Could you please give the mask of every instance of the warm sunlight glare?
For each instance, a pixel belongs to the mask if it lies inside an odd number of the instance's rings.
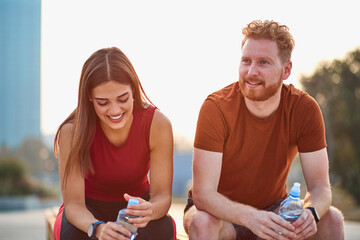
[[[181,134],[193,139],[199,108],[207,95],[237,80],[237,73],[240,56],[241,28],[254,19],[272,19],[290,27],[296,43],[293,55],[293,68],[292,75],[286,83],[291,83],[300,88],[297,80],[300,73],[309,74],[322,59],[340,58],[360,44],[360,36],[353,28],[357,21],[356,7],[352,7],[353,1],[347,0],[333,5],[327,1],[303,1],[291,4],[287,1],[260,1],[254,6],[253,2],[227,1],[214,3],[209,1],[119,1],[115,0],[95,1],[82,0],[72,1],[68,0],[62,1],[48,0],[42,2],[42,114],[41,121],[42,131],[46,134],[54,133],[57,127],[76,106],[78,82],[82,65],[92,52],[100,48],[111,46],[118,46],[131,60],[149,97],[171,120],[175,134]]]

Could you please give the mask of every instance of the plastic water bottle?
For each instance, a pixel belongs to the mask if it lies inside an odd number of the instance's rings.
[[[137,234],[137,230],[138,228],[131,224],[128,220],[131,218],[137,218],[138,216],[129,215],[125,213],[126,208],[124,208],[119,211],[116,223],[122,226],[131,232],[131,236],[127,236],[119,232],[122,235],[132,240],[135,239],[135,238]],[[131,205],[139,204],[139,201],[135,199],[129,199],[128,204],[128,206]]]
[[[292,223],[298,219],[302,212],[303,206],[303,205],[299,197],[300,197],[300,183],[295,182],[292,188],[291,189],[290,194],[280,205],[279,211],[279,215],[284,219]]]

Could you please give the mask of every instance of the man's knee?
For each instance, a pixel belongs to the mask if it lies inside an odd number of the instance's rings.
[[[344,221],[344,217],[341,211],[338,209],[332,206],[331,206],[327,212],[323,217],[320,222],[322,221],[328,225],[329,226],[343,227]]]
[[[336,208],[331,206],[329,209],[321,219],[319,223],[318,224],[318,236],[327,236],[328,238],[324,237],[320,239],[343,239],[344,237],[344,219],[343,215],[340,210]]]
[[[221,226],[221,221],[217,218],[214,217],[208,213],[203,211],[197,211],[193,218],[193,222],[192,224],[197,227],[206,229],[210,227],[220,228]]]
[[[208,213],[206,212],[197,210],[195,207],[192,207],[186,214],[184,218],[184,228],[186,232],[190,235],[194,234],[198,236],[205,234],[207,234],[210,232],[219,232],[221,227],[222,221],[219,219],[214,217]]]

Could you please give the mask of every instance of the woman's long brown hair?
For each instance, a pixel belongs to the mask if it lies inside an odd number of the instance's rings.
[[[130,85],[133,91],[134,103],[134,108],[143,109],[146,103],[151,103],[144,91],[135,70],[130,61],[121,50],[115,47],[99,49],[91,55],[84,64],[81,73],[78,92],[78,104],[76,108],[65,120],[59,127],[56,133],[54,141],[54,146],[55,156],[58,157],[58,145],[61,137],[60,133],[63,126],[67,123],[74,123],[74,133],[71,142],[71,147],[66,166],[64,176],[63,183],[66,184],[66,180],[74,166],[79,166],[84,177],[88,172],[95,173],[91,163],[89,149],[95,133],[96,123],[97,116],[92,103],[89,99],[93,88],[105,82],[112,80],[124,84]]]

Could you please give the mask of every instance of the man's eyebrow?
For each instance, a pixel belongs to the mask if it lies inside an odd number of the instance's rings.
[[[116,97],[116,98],[120,98],[129,94],[129,92],[126,92],[122,94]],[[109,100],[106,98],[97,98],[95,97],[96,100]]]

